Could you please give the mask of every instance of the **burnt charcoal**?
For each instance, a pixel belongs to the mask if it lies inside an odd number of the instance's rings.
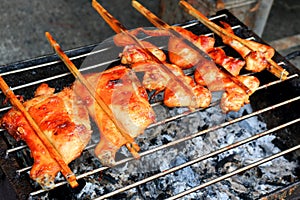
[[[157,138],[154,138],[150,140],[150,143],[154,145],[157,144]]]
[[[242,129],[236,133],[234,134],[238,137],[240,137],[246,132],[244,131],[246,130]]]
[[[115,160],[118,161],[126,158],[127,157],[123,154],[119,152],[117,152],[115,156]]]
[[[274,138],[276,139],[272,140],[272,143],[276,145],[276,146],[282,150],[286,150],[288,146],[286,145],[284,141],[278,138]]]
[[[170,197],[172,196],[166,193],[161,193],[157,196],[157,200],[160,200],[165,199]]]
[[[49,192],[48,191],[48,195],[49,199],[54,200],[66,200],[64,199],[74,200],[76,199],[74,195],[74,194],[70,188],[70,187],[64,185],[64,186],[59,187],[54,189]]]
[[[110,175],[111,174],[102,173],[102,177],[103,179],[108,181],[109,182],[113,184],[117,184],[118,182],[115,178]]]
[[[209,124],[204,124],[200,129],[199,131],[208,129],[209,128]]]
[[[295,168],[294,172],[295,176],[300,177],[300,167],[299,166]],[[300,161],[300,157],[298,157],[297,161],[298,159],[298,163]]]
[[[294,178],[293,179],[291,175],[286,175],[282,177],[283,180],[288,182],[292,182]]]
[[[235,156],[235,154],[230,154],[232,155],[229,155],[225,157],[221,160],[217,160],[216,163],[217,163],[215,167],[216,171],[220,172],[222,171],[221,167],[222,169],[226,163],[231,162],[236,162],[238,161],[234,158]]]
[[[195,174],[194,170],[189,166],[178,171],[174,172],[174,174],[176,177],[176,179],[177,181],[186,182],[186,184],[190,187],[194,187],[200,184],[200,181]],[[184,158],[187,156],[182,155],[178,155],[176,158],[171,161],[171,165],[176,166],[177,166],[186,162],[188,161]]]
[[[85,187],[86,183],[87,182],[83,179],[81,179],[77,180],[77,181],[79,185],[80,186],[75,187],[77,188],[72,189],[72,193],[73,192],[76,194],[80,193],[83,188]]]
[[[239,198],[245,200],[253,200],[253,196],[252,198],[251,194],[247,193],[242,193],[238,195]]]
[[[120,194],[116,194],[112,199],[118,200],[125,199],[123,200],[128,199],[128,195],[125,193],[118,193]]]
[[[263,173],[261,169],[258,167],[256,169],[256,176],[258,177],[262,177]]]
[[[173,141],[173,138],[171,136],[167,135],[162,135],[162,143],[165,144],[169,143],[169,142]]]

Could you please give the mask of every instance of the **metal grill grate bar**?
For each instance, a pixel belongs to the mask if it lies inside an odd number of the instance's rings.
[[[194,138],[216,130],[227,126],[257,115],[277,108],[290,103],[300,100],[300,96],[288,100],[260,110],[243,116],[224,123],[220,124],[199,132],[191,135],[168,143],[153,149],[145,151],[140,153],[141,158],[142,157],[167,148],[188,140],[190,140]],[[287,123],[276,127],[267,131],[248,138],[242,141],[228,146],[217,151],[212,154],[216,155],[222,151],[228,150],[241,145],[240,143],[244,144],[250,141],[247,140],[254,140],[277,130],[291,125],[295,123],[299,122],[300,118],[295,120]],[[112,196],[120,192],[125,191],[134,187],[136,187],[136,184],[139,183],[138,185],[148,182],[151,179],[155,179],[162,176],[167,174],[178,170],[177,168],[173,168],[161,173],[160,173],[129,186],[123,188],[107,194]],[[77,176],[78,179],[80,179],[105,170],[110,167],[102,167],[91,171]],[[115,166],[123,164],[129,161],[134,160],[134,158],[127,158],[120,161],[116,162]],[[30,194],[31,197],[47,191],[41,189],[37,191]],[[212,156],[210,153],[200,158],[200,160],[206,159]],[[64,181],[54,186],[55,188],[63,184],[68,184]],[[105,195],[103,198],[111,197]],[[183,163],[183,167],[179,168],[187,167]],[[194,163],[193,164],[197,162],[194,161],[190,161]],[[188,166],[192,164],[187,165]]]
[[[239,142],[227,146],[220,149],[216,151],[205,155],[196,159],[170,169],[164,171],[155,175],[142,180],[130,185],[124,187],[107,194],[95,199],[99,200],[108,198],[125,191],[131,189],[140,185],[161,177],[189,166],[201,161],[209,158],[224,152],[228,150],[257,139],[271,133],[280,129],[299,122],[300,118],[264,132],[248,138]],[[293,151],[300,149],[300,144],[294,147],[264,159],[258,161],[245,167],[239,169],[220,177],[201,185],[174,196],[168,199],[176,199],[184,196],[188,194],[210,185],[221,181],[232,176],[252,168],[262,164],[276,158],[284,155]]]

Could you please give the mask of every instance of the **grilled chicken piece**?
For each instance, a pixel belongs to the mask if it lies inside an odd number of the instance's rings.
[[[184,80],[188,77],[184,73],[181,68],[174,64],[164,63],[158,63],[154,61],[150,61],[145,60],[147,61],[143,61],[135,63],[130,66],[135,72],[144,72],[143,81],[142,83],[145,88],[150,91],[154,91],[154,89],[157,93],[163,91],[167,86],[171,78],[162,68],[163,67],[162,65],[170,70],[175,76],[179,77]]]
[[[224,67],[228,72],[234,76],[240,75],[239,74],[241,69],[242,69],[246,62],[243,60],[242,60],[232,57],[226,55],[223,49],[217,47],[212,49],[208,52],[208,54],[214,61],[217,64]]]
[[[175,30],[181,33],[187,39],[204,52],[208,54],[214,61],[217,64],[222,66],[229,72],[234,76],[238,75],[240,71],[243,67],[245,65],[245,61],[235,58],[226,55],[223,49],[214,46],[215,41],[214,38],[202,35],[198,36],[187,30],[181,27],[175,27]],[[180,52],[185,51],[185,54],[178,53],[178,56],[180,56],[187,61],[183,66],[187,66],[191,65],[193,66],[197,64],[199,60],[198,52],[194,50],[183,42],[178,40],[171,37],[169,44],[169,51],[173,52],[176,54],[178,51],[176,47],[182,45],[183,47]],[[173,59],[170,56],[170,60],[175,63],[177,59]],[[184,56],[188,54],[189,56],[186,57]],[[190,51],[193,53],[189,53]],[[189,61],[192,60],[192,62]],[[175,48],[170,48],[173,47]]]
[[[146,49],[152,53],[158,59],[162,62],[166,61],[166,56],[164,52],[160,49],[151,43],[146,41],[140,41],[141,46],[140,46],[133,40],[127,35],[123,33],[119,33],[121,34],[117,34],[114,38],[114,43],[118,46],[122,46],[124,47],[123,51],[120,55],[122,65],[123,64],[128,65],[141,61],[149,60],[153,60],[152,56],[147,52],[144,50]],[[137,36],[138,32],[138,31],[134,29],[134,30],[129,33]]]
[[[218,47],[214,47],[215,42],[214,38],[203,35],[197,35],[183,28],[178,26],[174,26],[173,28],[201,50],[209,55],[213,59],[215,63],[222,66],[230,73],[234,76],[238,75],[245,64],[246,61],[235,58],[226,55],[223,49]],[[190,68],[198,63],[200,58],[198,50],[191,47],[185,42],[181,38],[173,37],[170,31],[164,30],[149,30],[141,28],[137,28],[132,31],[133,34],[137,34],[139,32],[143,32],[148,35],[153,36],[171,36],[168,43],[168,53],[170,61],[183,69],[186,69]]]
[[[34,98],[25,102],[24,106],[28,111],[44,133],[60,154],[63,159],[67,164],[79,157],[83,150],[90,140],[91,134],[91,128],[88,113],[86,108],[70,88],[64,88],[61,92],[54,94],[54,89],[49,87],[47,84],[41,84],[36,91]],[[41,185],[42,188],[49,189],[54,186],[54,180],[57,174],[61,169],[59,165],[54,158],[51,157],[47,149],[35,133],[26,119],[16,108],[12,108],[2,117],[1,122],[2,127],[6,129],[16,140],[24,140],[30,149],[34,162],[30,173],[30,177]]]
[[[183,73],[182,69],[175,65],[165,63],[166,57],[163,51],[160,50],[150,43],[149,44],[150,50],[159,60],[163,63],[158,63],[153,60],[152,56],[143,49],[135,45],[126,45],[121,55],[121,62],[124,64],[130,64],[131,68],[135,71],[139,72],[143,71],[145,74],[143,80],[143,86],[150,91],[155,90],[157,91],[154,95],[166,89],[164,96],[164,102],[166,106],[171,107],[188,107],[192,109],[202,107],[207,107],[211,100],[211,95],[209,91],[205,88],[201,86],[196,86],[193,80],[187,76]],[[168,68],[174,75],[176,79],[168,74],[164,68]],[[125,45],[124,41],[120,44]],[[144,48],[148,48],[146,45]]]
[[[226,113],[230,111],[238,111],[241,107],[250,102],[249,97],[259,86],[259,81],[256,77],[252,76],[237,76],[238,79],[251,90],[251,94],[246,94],[245,91],[238,86],[236,84],[229,80],[224,80],[225,86],[225,91],[222,97],[221,101],[221,105],[220,105],[223,112]]]
[[[154,45],[148,42],[144,41],[142,42],[143,46],[144,47],[140,47],[134,44],[127,45],[125,46],[123,51],[120,55],[121,59],[121,63],[129,65],[140,61],[149,60],[153,60],[151,55],[150,55],[146,52],[145,52],[144,48],[148,49],[148,50],[162,62],[163,62],[166,60],[166,56],[163,51],[158,48]]]
[[[172,63],[176,64],[181,67],[181,68],[186,69],[190,68],[194,66],[198,63],[200,58],[199,55],[199,51],[196,49],[194,49],[182,39],[177,37],[171,36],[168,44],[168,48],[170,60]],[[209,37],[201,35],[202,36],[198,36],[187,30],[181,27],[174,27],[174,29],[182,35],[201,50],[206,53],[210,51],[214,46],[215,41],[214,38]]]
[[[117,66],[99,73],[85,75],[85,77],[90,83],[94,83],[95,87],[95,91],[103,100],[106,105],[112,110],[113,116],[108,116],[101,108],[86,89],[78,80],[74,84],[74,88],[85,103],[89,110],[92,117],[95,121],[100,131],[100,141],[95,149],[95,153],[103,165],[108,166],[113,166],[115,163],[115,155],[119,148],[128,142],[113,122],[110,117],[115,118],[117,122],[119,122],[118,126],[122,126],[131,137],[134,138],[143,133],[147,126],[155,121],[155,114],[148,101],[148,96],[145,89],[142,86],[133,71],[123,66]]]
[[[244,45],[232,38],[225,35],[221,35],[222,39],[224,43],[230,46],[234,49],[244,58],[246,62],[246,66],[245,69],[254,72],[259,72],[271,66],[271,65],[268,60],[269,60],[274,56],[275,52],[275,51],[272,47],[253,41],[247,41],[247,43],[248,47]],[[234,33],[230,25],[224,22],[221,22],[221,23],[226,31],[234,35]],[[252,49],[256,49],[256,51],[250,50]]]
[[[143,62],[139,62],[132,65],[131,66],[133,70],[138,72],[142,71],[145,72],[143,79],[143,85],[147,90],[151,91],[156,90],[156,93],[160,92],[164,90],[164,104],[169,107],[182,107],[184,106],[192,108],[206,107],[210,104],[211,100],[211,94],[209,90],[203,86],[197,85],[195,83],[191,77],[185,75],[182,69],[175,65],[166,63],[164,65],[177,77],[177,81],[170,78],[161,68],[160,64],[152,61],[145,61]],[[188,90],[184,89],[182,84],[178,84],[178,80],[183,83],[188,87]]]
[[[211,101],[212,95],[211,97],[211,92],[205,87],[200,85],[196,85],[194,81],[191,77],[187,76],[179,76],[178,78],[183,82],[185,82],[191,89],[191,91],[187,92],[184,88],[175,81],[171,79],[168,83],[165,90],[164,95],[164,104],[169,107],[180,107],[185,106],[191,108],[189,109],[200,108],[204,108],[208,107]]]
[[[156,62],[152,61],[148,61],[147,60],[143,61],[137,62],[130,66],[134,71],[139,72],[144,72],[144,74],[142,83],[145,88],[149,91],[156,91],[156,94],[164,90],[170,79],[170,78],[161,68],[160,64]],[[180,74],[182,73],[180,68],[179,68],[174,65],[169,64],[165,64],[165,66],[169,68],[173,73]]]
[[[237,76],[237,79],[247,87],[251,90],[248,94],[240,87],[221,71],[219,69],[209,70],[205,68],[201,67],[197,67],[195,71],[194,77],[196,82],[200,85],[206,86],[212,91],[224,91],[223,96],[222,94],[220,106],[223,112],[226,113],[230,111],[238,111],[245,104],[249,103],[249,96],[254,93],[259,86],[259,81],[256,77],[252,76]]]

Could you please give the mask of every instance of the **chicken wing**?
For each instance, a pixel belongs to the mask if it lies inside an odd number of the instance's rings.
[[[125,145],[128,141],[124,138],[110,117],[114,117],[118,123],[117,126],[122,126],[131,137],[134,138],[143,133],[147,126],[155,121],[155,114],[151,106],[148,101],[148,96],[145,89],[143,88],[138,79],[132,70],[127,68],[124,66],[116,66],[100,73],[88,74],[84,76],[90,83],[94,83],[95,87],[95,93],[101,97],[106,105],[112,110],[113,116],[108,116],[101,108],[86,89],[78,80],[74,84],[74,89],[84,102],[88,108],[92,118],[94,119],[100,131],[100,141],[95,149],[95,153],[103,165],[110,166],[114,165],[115,161],[115,155],[121,146]]]
[[[240,71],[243,67],[246,61],[235,58],[226,55],[223,49],[218,47],[214,47],[215,42],[214,38],[203,35],[197,35],[188,30],[178,26],[171,27],[182,35],[197,47],[201,50],[209,55],[213,59],[215,63],[222,66],[229,72],[234,76],[238,75]],[[181,38],[176,37],[171,34],[169,30],[149,30],[141,28],[136,29],[132,30],[132,34],[138,34],[140,31],[148,35],[157,37],[162,36],[170,36],[168,44],[168,54],[170,62],[175,64],[183,69],[187,69],[191,67],[196,65],[199,61],[199,53],[197,49],[194,49]]]
[[[35,92],[35,97],[25,102],[24,106],[28,111],[32,117],[37,123],[48,139],[58,151],[63,159],[67,164],[81,155],[83,150],[90,140],[91,134],[91,128],[88,113],[86,108],[70,88],[64,88],[61,92],[54,94],[54,89],[49,87],[47,84],[41,84]],[[24,140],[27,144],[31,151],[31,156],[33,157],[34,161],[30,174],[31,178],[39,183],[45,190],[53,187],[55,177],[61,169],[59,165],[54,158],[51,157],[47,149],[37,136],[32,128],[20,111],[15,108],[12,108],[2,117],[1,122],[2,127],[6,129],[16,140]]]
[[[150,52],[158,59],[162,62],[166,61],[166,56],[164,52],[160,49],[151,43],[146,41],[141,41],[141,43],[142,47],[138,46],[135,41],[132,41],[132,40],[129,36],[122,33],[119,34],[118,34],[114,37],[114,41],[117,46],[124,46],[123,52],[120,55],[122,65],[123,64],[128,65],[141,61],[149,60],[153,60],[151,55],[147,52],[144,50],[146,49]]]
[[[159,92],[164,91],[164,104],[169,107],[181,107],[185,106],[191,108],[207,107],[211,101],[211,95],[210,91],[206,88],[202,86],[195,84],[194,80],[190,77],[185,75],[181,68],[174,64],[164,63],[165,67],[166,67],[176,76],[177,80],[174,80],[163,71],[160,65],[163,65],[152,61],[146,61],[142,62],[135,63],[131,66],[134,71],[139,72],[144,72],[143,85],[147,90],[151,91],[156,90],[155,94]],[[188,87],[188,89],[184,89],[183,85]],[[183,83],[178,85],[178,82]]]
[[[164,103],[169,107],[181,107],[185,106],[192,109],[202,107],[207,107],[209,104],[211,99],[211,95],[209,91],[205,88],[201,86],[196,86],[191,78],[187,77],[183,72],[181,68],[174,64],[169,64],[165,62],[166,58],[164,52],[150,43],[142,48],[140,47],[136,45],[132,45],[129,41],[125,40],[130,44],[125,46],[121,55],[121,62],[124,64],[130,64],[130,66],[134,71],[141,72],[141,71],[145,72],[143,79],[143,86],[150,91],[156,90],[154,95],[166,89],[164,96]],[[156,62],[153,58],[154,54],[159,60],[161,62]],[[147,48],[153,55],[149,55],[149,53],[143,49],[143,48]],[[123,40],[121,44],[119,41],[118,45],[124,45],[126,44]],[[135,34],[139,31],[133,30]]]
[[[201,85],[205,85],[212,91],[224,91],[223,96],[222,94],[220,106],[223,112],[226,113],[230,111],[238,111],[245,104],[249,103],[249,96],[254,93],[259,86],[259,81],[256,77],[252,76],[237,76],[237,79],[242,83],[248,88],[249,88],[250,92],[246,93],[240,86],[235,83],[219,69],[209,70],[204,67],[198,66],[195,72],[194,77],[196,82]]]
[[[261,44],[257,42],[253,41],[247,41],[247,46],[234,39],[223,34],[221,36],[224,43],[230,46],[234,49],[244,58],[246,62],[246,66],[245,69],[246,69],[253,72],[259,72],[267,68],[271,65],[269,61],[274,55],[275,54],[275,50],[271,47],[267,45]],[[234,35],[234,33],[230,25],[224,22],[221,22],[225,30],[229,33],[233,35]],[[251,49],[255,49],[255,51],[253,50]]]

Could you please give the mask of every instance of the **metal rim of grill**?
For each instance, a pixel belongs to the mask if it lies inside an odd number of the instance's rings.
[[[221,148],[215,151],[167,170],[148,177],[132,184],[127,185],[121,188],[98,197],[95,199],[105,199],[143,184],[197,163],[231,149],[252,141],[290,126],[295,125],[300,122],[300,118],[297,118],[285,123],[280,124],[265,131],[240,141]],[[300,96],[296,96],[291,98],[255,111],[233,120],[225,122],[198,132],[163,145],[140,153],[141,157],[148,155],[155,152],[191,139],[238,122],[248,118],[272,111],[292,103],[299,103]],[[220,176],[217,178],[206,182],[191,189],[185,191],[167,199],[176,199],[226,179],[240,173],[282,156],[300,149],[300,144],[299,144],[271,156],[262,159],[224,175]],[[10,65],[9,70],[5,71],[5,67],[0,70],[4,70],[1,74],[4,78],[13,74],[21,73],[27,71],[37,71],[46,67],[62,63],[55,56],[52,56],[53,60],[27,66],[23,68],[18,67],[14,70],[14,65]],[[15,91],[29,88],[40,84],[44,82],[60,79],[70,75],[69,71],[49,77],[46,77],[32,82],[14,86],[11,89]],[[191,114],[202,111],[202,109],[198,109],[192,112],[185,113],[157,122],[149,126],[148,129],[167,123],[174,120],[179,119]],[[72,51],[68,52],[72,60],[81,59],[91,54],[103,53],[101,52],[106,50],[102,49],[98,51],[86,52],[82,53],[80,49],[78,49],[79,55],[72,55]],[[76,174],[77,179],[81,179],[94,174],[99,173],[108,169],[108,167],[102,167],[80,174]],[[5,152],[7,158],[21,150],[27,148],[26,144],[7,149]],[[258,90],[264,90],[282,84],[283,81],[279,80],[274,80],[260,86]],[[219,14],[209,20],[219,20],[229,17],[227,11],[221,11]],[[30,170],[31,166],[29,166],[16,170],[16,174],[20,176]],[[29,194],[30,197],[35,197],[47,191],[37,189]],[[296,73],[290,73],[286,81],[297,80],[300,76]],[[251,31],[245,29],[244,25],[240,22],[241,25],[234,25],[233,27],[235,31],[242,29],[243,32]],[[282,66],[287,66],[291,65],[290,63],[279,56],[280,60],[276,62]],[[187,28],[199,25],[199,21],[192,21],[183,26]],[[121,165],[134,159],[132,158],[126,158],[116,162],[116,165]],[[244,39],[251,40],[257,40],[261,42],[260,38],[254,34],[254,36]],[[55,184],[55,188],[67,184],[67,181],[62,181]],[[2,114],[11,108],[10,107],[2,107],[0,110]],[[102,65],[104,63],[99,63],[89,68],[96,68]],[[218,102],[213,102],[210,106],[218,105]],[[87,149],[91,149],[95,146],[93,145],[87,147]],[[209,32],[205,34],[209,36],[214,34]],[[117,60],[110,60],[107,62],[114,62]],[[3,135],[4,130],[1,130],[0,134]],[[152,106],[156,106],[158,104],[152,104]],[[92,45],[89,49],[93,49]]]

